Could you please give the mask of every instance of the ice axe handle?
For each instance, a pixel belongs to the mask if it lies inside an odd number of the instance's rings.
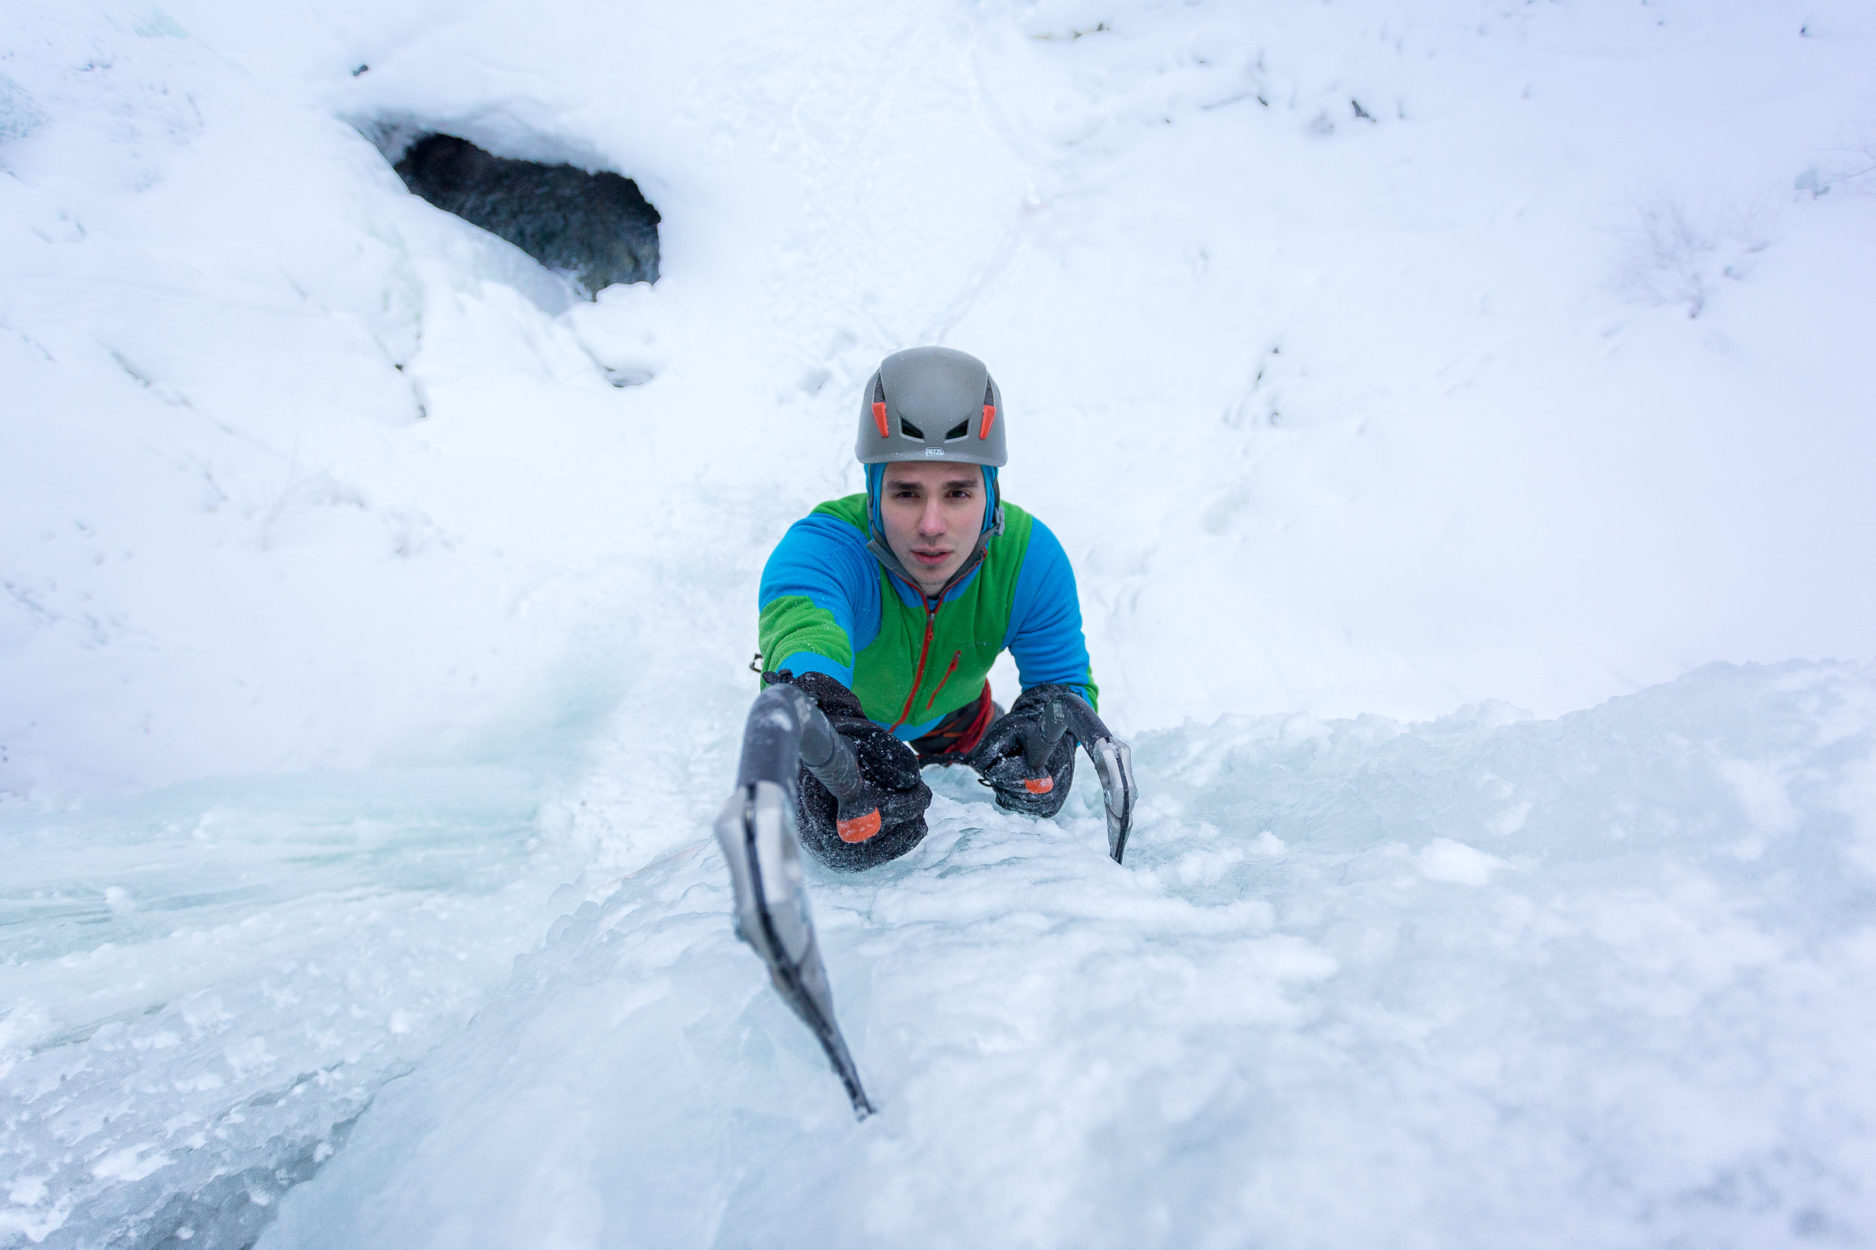
[[[1045,701],[1039,724],[1022,726],[1019,735],[1026,762],[1032,774],[1039,779],[1049,777],[1048,761],[1068,726],[1068,714],[1062,694]]]
[[[843,841],[862,841],[878,833],[882,820],[875,792],[859,775],[855,752],[851,742],[836,731],[818,709],[810,705],[804,726],[801,754],[802,762],[836,799],[836,829]]]

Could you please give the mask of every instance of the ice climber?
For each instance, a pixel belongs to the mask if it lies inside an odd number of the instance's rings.
[[[810,697],[854,747],[862,779],[877,792],[878,805],[865,819],[838,821],[834,796],[804,767],[797,781],[800,842],[818,859],[838,869],[860,870],[900,856],[924,838],[931,792],[920,776],[923,764],[968,764],[1006,810],[1047,817],[1059,812],[1072,782],[1076,737],[1066,733],[1046,758],[1047,777],[1031,775],[1020,744],[1054,694],[1065,689],[1096,703],[1072,568],[1059,542],[1043,523],[1001,497],[997,472],[1008,460],[1000,391],[982,361],[951,348],[919,347],[886,357],[863,391],[856,455],[865,468],[865,492],[821,504],[789,529],[766,563],[760,585],[759,636],[765,683],[788,682]],[[993,700],[986,675],[1005,648],[1015,657],[1023,689],[1006,714]]]

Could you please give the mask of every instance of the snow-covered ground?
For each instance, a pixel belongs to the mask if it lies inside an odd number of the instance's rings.
[[[1876,1063],[1868,1059],[1876,936],[1875,492],[1876,12],[1863,3],[1113,2],[468,6],[420,0],[265,5],[0,2],[0,1209],[0,1245],[244,1245],[262,1229],[279,1245],[1677,1245],[1876,1244]],[[888,350],[940,340],[988,359],[1010,410],[1009,495],[1048,520],[1075,560],[1106,719],[1135,740],[1145,801],[1126,868],[1111,865],[1086,795],[1054,826],[1001,816],[961,777],[940,781],[932,840],[889,870],[813,884],[838,1007],[885,1113],[856,1128],[808,1040],[728,933],[724,868],[703,834],[732,774],[761,560],[791,518],[857,483],[849,443],[860,381]],[[385,122],[449,130],[503,153],[620,169],[662,212],[663,279],[580,303],[523,255],[411,197],[363,133]]]

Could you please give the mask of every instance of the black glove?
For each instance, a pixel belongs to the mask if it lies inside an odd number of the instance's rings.
[[[878,808],[878,829],[852,842],[838,832],[837,800],[804,765],[798,779],[798,812],[804,844],[825,862],[837,867],[864,868],[906,852],[926,835],[925,812],[932,798],[912,749],[866,715],[857,697],[846,686],[827,674],[812,671],[797,677],[787,670],[763,674],[764,684],[789,683],[813,700],[834,728],[854,749],[859,775],[872,792],[868,797]]]
[[[996,805],[1008,811],[1048,818],[1060,812],[1072,784],[1074,758],[1078,745],[1075,734],[1065,731],[1045,760],[1045,776],[1038,776],[1028,763],[1024,748],[1025,735],[1042,733],[1045,707],[1053,695],[1075,690],[1067,685],[1045,684],[1026,689],[1013,703],[1010,711],[987,729],[968,760],[984,782],[994,790]]]

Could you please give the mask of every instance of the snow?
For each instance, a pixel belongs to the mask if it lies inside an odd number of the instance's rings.
[[[1632,4],[1002,0],[971,5],[460,6],[413,0],[257,6],[8,3],[0,52],[0,1038],[0,1245],[230,1245],[1742,1245],[1876,1242],[1871,887],[1876,870],[1876,494],[1866,341],[1876,283],[1876,15],[1849,0]],[[889,869],[811,882],[838,1009],[883,1115],[856,1127],[817,1051],[728,932],[727,879],[705,831],[732,775],[760,562],[790,519],[858,483],[848,444],[859,385],[884,353],[937,340],[986,357],[1010,408],[1009,495],[1047,520],[1074,559],[1107,721],[1134,742],[1143,800],[1125,868],[1109,863],[1088,773],[1057,824],[1002,816],[965,777],[941,778],[930,841]],[[662,212],[663,279],[582,302],[521,253],[409,196],[366,134],[434,126],[504,154],[619,169]]]

